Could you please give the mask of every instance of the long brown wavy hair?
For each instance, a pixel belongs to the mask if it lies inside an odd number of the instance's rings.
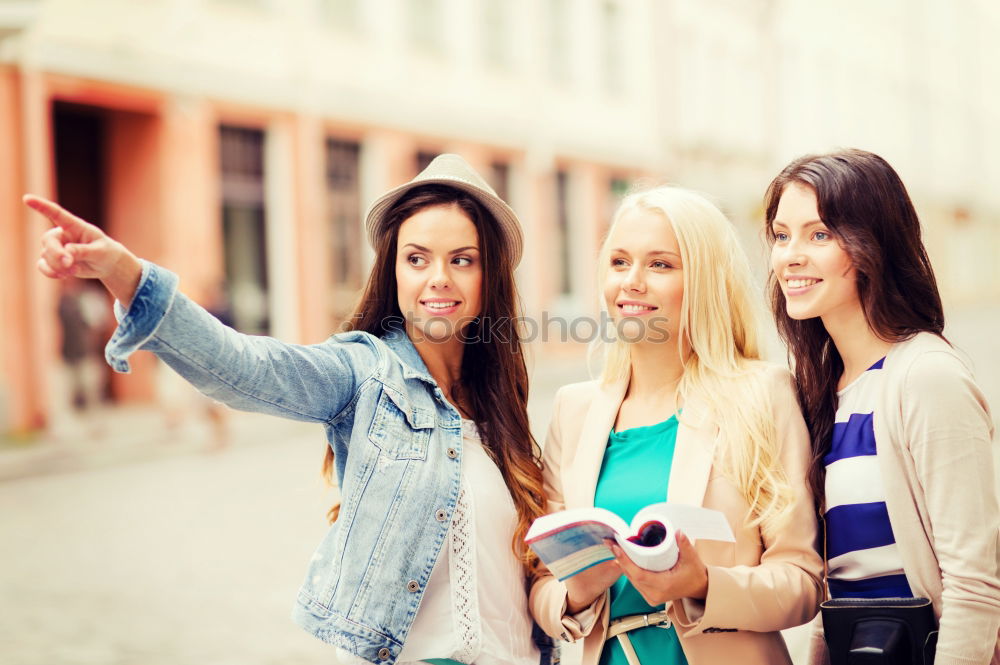
[[[870,329],[884,341],[901,342],[923,331],[943,335],[944,314],[933,270],[922,241],[919,219],[903,183],[892,167],[880,156],[854,148],[826,154],[805,156],[790,162],[770,184],[764,197],[767,239],[774,244],[773,224],[780,199],[787,186],[795,182],[815,191],[820,219],[833,233],[855,267],[859,301]],[[799,321],[788,317],[785,298],[773,271],[770,277],[770,299],[779,335],[787,345],[796,380],[798,399],[810,433],[812,452],[809,481],[818,508],[822,509],[825,473],[823,458],[830,449],[837,402],[836,388],[844,369],[843,360],[819,317]]]
[[[524,536],[534,519],[544,514],[546,508],[540,459],[540,449],[530,431],[527,412],[528,377],[517,324],[519,300],[514,277],[514,262],[492,215],[471,196],[457,189],[443,185],[426,185],[412,189],[386,213],[386,232],[378,239],[373,268],[347,329],[367,332],[378,337],[397,327],[404,318],[398,304],[395,270],[397,242],[400,225],[419,211],[434,206],[457,206],[475,225],[478,235],[483,268],[481,295],[482,308],[477,320],[461,333],[465,343],[459,382],[453,390],[476,423],[486,447],[497,464],[517,510],[518,520],[511,547],[530,574],[538,560],[524,544]],[[334,454],[328,445],[321,472],[332,483]],[[327,512],[330,523],[335,522],[339,513],[339,502]]]

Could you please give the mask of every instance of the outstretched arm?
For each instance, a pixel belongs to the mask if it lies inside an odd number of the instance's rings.
[[[105,351],[109,363],[119,372],[128,372],[127,357],[137,349],[151,350],[203,393],[232,407],[302,420],[328,422],[352,401],[360,387],[379,368],[381,355],[374,339],[361,333],[311,346],[291,345],[269,337],[244,335],[230,329],[177,290],[177,277],[163,268],[139,260],[132,252],[97,228],[50,201],[27,195],[23,201],[54,224],[43,236],[38,269],[49,278],[77,277],[98,279],[120,301],[120,323]]]

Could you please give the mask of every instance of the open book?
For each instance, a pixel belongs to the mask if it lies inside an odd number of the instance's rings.
[[[679,557],[675,531],[680,530],[693,542],[697,539],[704,539],[735,542],[735,537],[725,517],[721,512],[705,508],[664,502],[648,505],[639,511],[630,524],[608,510],[596,507],[565,510],[540,517],[535,520],[526,535],[525,541],[559,581],[569,578],[593,566],[615,558],[604,539],[614,539],[637,565],[650,571],[663,571],[673,567]]]

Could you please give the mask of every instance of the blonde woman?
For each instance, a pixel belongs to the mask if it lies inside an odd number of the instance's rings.
[[[809,621],[818,612],[823,564],[815,548],[816,520],[806,480],[810,443],[788,372],[760,361],[755,316],[757,298],[745,257],[729,221],[707,199],[682,189],[662,187],[629,195],[618,210],[599,257],[599,275],[604,304],[615,324],[616,340],[609,346],[599,380],[565,386],[558,393],[544,455],[549,510],[599,505],[629,521],[643,505],[665,500],[723,511],[736,537],[736,543],[704,541],[693,544],[679,533],[680,559],[673,569],[659,573],[641,570],[613,545],[616,559],[561,582],[544,573],[533,581],[529,603],[537,622],[549,635],[568,641],[583,639],[583,665],[640,663],[700,665],[733,662],[767,665],[791,662],[779,630]]]

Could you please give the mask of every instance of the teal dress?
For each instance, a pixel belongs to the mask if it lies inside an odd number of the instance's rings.
[[[676,441],[678,423],[675,416],[658,424],[610,433],[595,493],[595,506],[610,510],[629,523],[637,512],[648,504],[665,501]],[[668,665],[688,665],[674,628],[651,626],[629,632],[629,638],[641,662]],[[610,615],[611,619],[634,614],[644,614],[662,610],[665,605],[649,606],[624,575],[610,589]],[[599,665],[628,665],[624,653],[617,639],[613,638],[605,643]]]

